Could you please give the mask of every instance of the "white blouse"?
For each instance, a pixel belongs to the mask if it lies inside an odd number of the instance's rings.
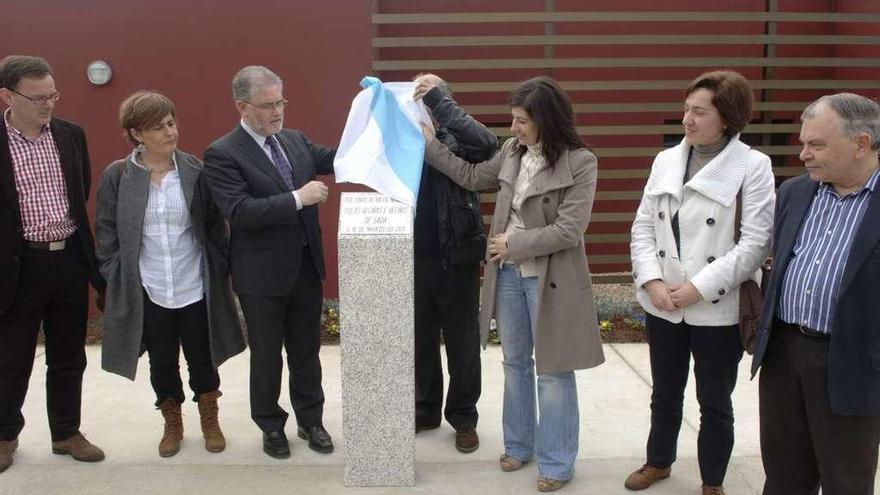
[[[204,297],[201,251],[193,233],[190,216],[181,185],[175,159],[174,169],[167,173],[159,184],[150,181],[148,202],[145,210],[139,264],[142,285],[151,301],[159,306],[170,309],[181,308],[199,301]],[[131,157],[136,165],[146,168],[139,161],[138,150]]]
[[[510,214],[505,230],[508,235],[527,229],[520,215],[523,200],[534,178],[539,172],[547,167],[547,163],[541,151],[542,147],[540,143],[527,146],[527,151],[522,155],[520,167],[514,188]],[[523,277],[531,277],[538,276],[536,261],[532,258],[525,261],[519,265],[520,272]]]

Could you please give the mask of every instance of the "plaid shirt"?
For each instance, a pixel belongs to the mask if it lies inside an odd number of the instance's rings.
[[[43,130],[34,140],[29,139],[11,125],[9,118],[10,108],[3,114],[12,160],[15,184],[18,195],[24,239],[31,241],[48,242],[65,239],[73,235],[77,227],[70,213],[66,184],[61,166],[59,154],[55,141],[48,125]]]

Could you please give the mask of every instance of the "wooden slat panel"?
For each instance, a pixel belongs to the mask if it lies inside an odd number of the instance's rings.
[[[880,36],[837,35],[706,35],[556,35],[544,36],[522,35],[494,36],[439,36],[417,37],[377,37],[373,39],[372,46],[377,48],[392,47],[447,47],[470,46],[519,46],[568,45],[711,45],[719,44],[732,45],[742,44],[747,45],[779,44],[788,45],[865,45],[880,44]]]
[[[596,191],[596,200],[605,201],[633,200],[637,201],[641,199],[643,192],[641,191]],[[494,204],[496,200],[497,194],[495,193],[481,193],[480,198],[482,203]]]
[[[600,157],[653,157],[663,148],[655,147],[633,147],[619,148],[615,147],[613,148],[590,148]],[[769,155],[797,155],[800,151],[800,146],[757,146],[755,148]],[[600,178],[602,178],[601,173],[600,169]]]
[[[633,282],[631,275],[611,274],[591,274],[591,280],[592,284],[632,284]]]
[[[635,91],[646,90],[671,90],[682,91],[690,84],[689,80],[618,80],[614,81],[560,81],[561,86],[568,91],[600,91],[609,90],[614,91],[631,90]],[[880,79],[864,80],[780,80],[750,80],[751,86],[756,89],[880,89]],[[456,82],[452,81],[453,88],[457,93],[468,92],[511,92],[520,82]]]
[[[631,264],[631,259],[629,254],[622,254],[620,255],[587,255],[589,265],[608,264]]]
[[[573,106],[576,113],[626,113],[681,112],[683,108],[683,102],[676,103],[597,103],[575,104]],[[756,102],[755,111],[762,111],[769,110],[776,111],[802,111],[810,102]],[[507,105],[464,105],[465,110],[472,115],[509,115],[511,108]]]
[[[643,191],[597,191],[596,196],[596,200],[601,201],[639,201],[643,195]]]
[[[865,57],[668,57],[602,57],[600,58],[522,58],[500,59],[375,60],[371,66],[376,71],[395,70],[429,70],[442,69],[446,70],[467,69],[519,69],[542,68],[624,68],[712,67],[880,67],[880,59]]]
[[[585,235],[585,242],[590,243],[630,243],[630,233],[613,233],[611,234],[589,234]]]
[[[590,222],[626,222],[631,223],[635,217],[635,211],[630,212],[609,212],[592,213]],[[490,225],[492,220],[492,215],[483,215],[483,220],[486,225]]]
[[[682,134],[682,127],[678,125],[610,125],[608,126],[577,126],[576,129],[580,135],[587,136],[620,135],[644,135],[667,134]],[[800,124],[781,124],[751,124],[742,133],[747,134],[766,133],[785,134],[799,132]],[[489,127],[497,136],[511,136],[512,134],[509,128]]]
[[[559,22],[649,22],[672,21],[725,22],[815,22],[822,23],[835,22],[876,23],[880,22],[880,15],[861,13],[763,12],[682,12],[630,11],[628,12],[511,12],[402,14],[388,13],[372,15],[372,23],[377,24],[427,24],[450,23],[515,23],[519,22],[534,23]]]

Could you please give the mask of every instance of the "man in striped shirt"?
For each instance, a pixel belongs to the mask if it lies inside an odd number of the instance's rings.
[[[105,454],[80,434],[81,389],[86,360],[84,348],[88,310],[87,288],[89,281],[101,292],[105,285],[96,270],[92,236],[86,210],[91,176],[87,147],[83,130],[74,124],[51,117],[58,98],[50,65],[39,57],[13,55],[0,60],[0,98],[7,106],[0,125],[0,473],[10,466],[25,422],[21,411],[33,366],[38,333],[42,324],[46,343],[46,395],[53,453],[69,455],[80,461],[101,461]]]
[[[753,376],[761,366],[760,384],[761,447],[766,479],[763,495],[816,494],[821,485],[824,495],[873,495],[880,441],[880,218],[880,173],[877,154],[880,149],[880,106],[872,100],[847,92],[823,97],[807,107],[801,117],[801,158],[808,172],[781,185],[777,197],[773,274],[765,293],[764,309],[752,369]]]

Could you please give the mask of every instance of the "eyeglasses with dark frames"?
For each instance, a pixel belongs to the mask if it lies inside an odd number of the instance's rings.
[[[275,102],[266,103],[260,104],[255,104],[248,101],[243,102],[260,109],[269,111],[277,108],[282,109],[288,105],[289,101],[283,98]]]
[[[60,99],[61,95],[58,91],[52,94],[47,96],[31,97],[21,93],[15,90],[10,88],[6,88],[11,92],[16,94],[30,101],[32,104],[45,106],[46,104],[50,103],[54,104]]]

